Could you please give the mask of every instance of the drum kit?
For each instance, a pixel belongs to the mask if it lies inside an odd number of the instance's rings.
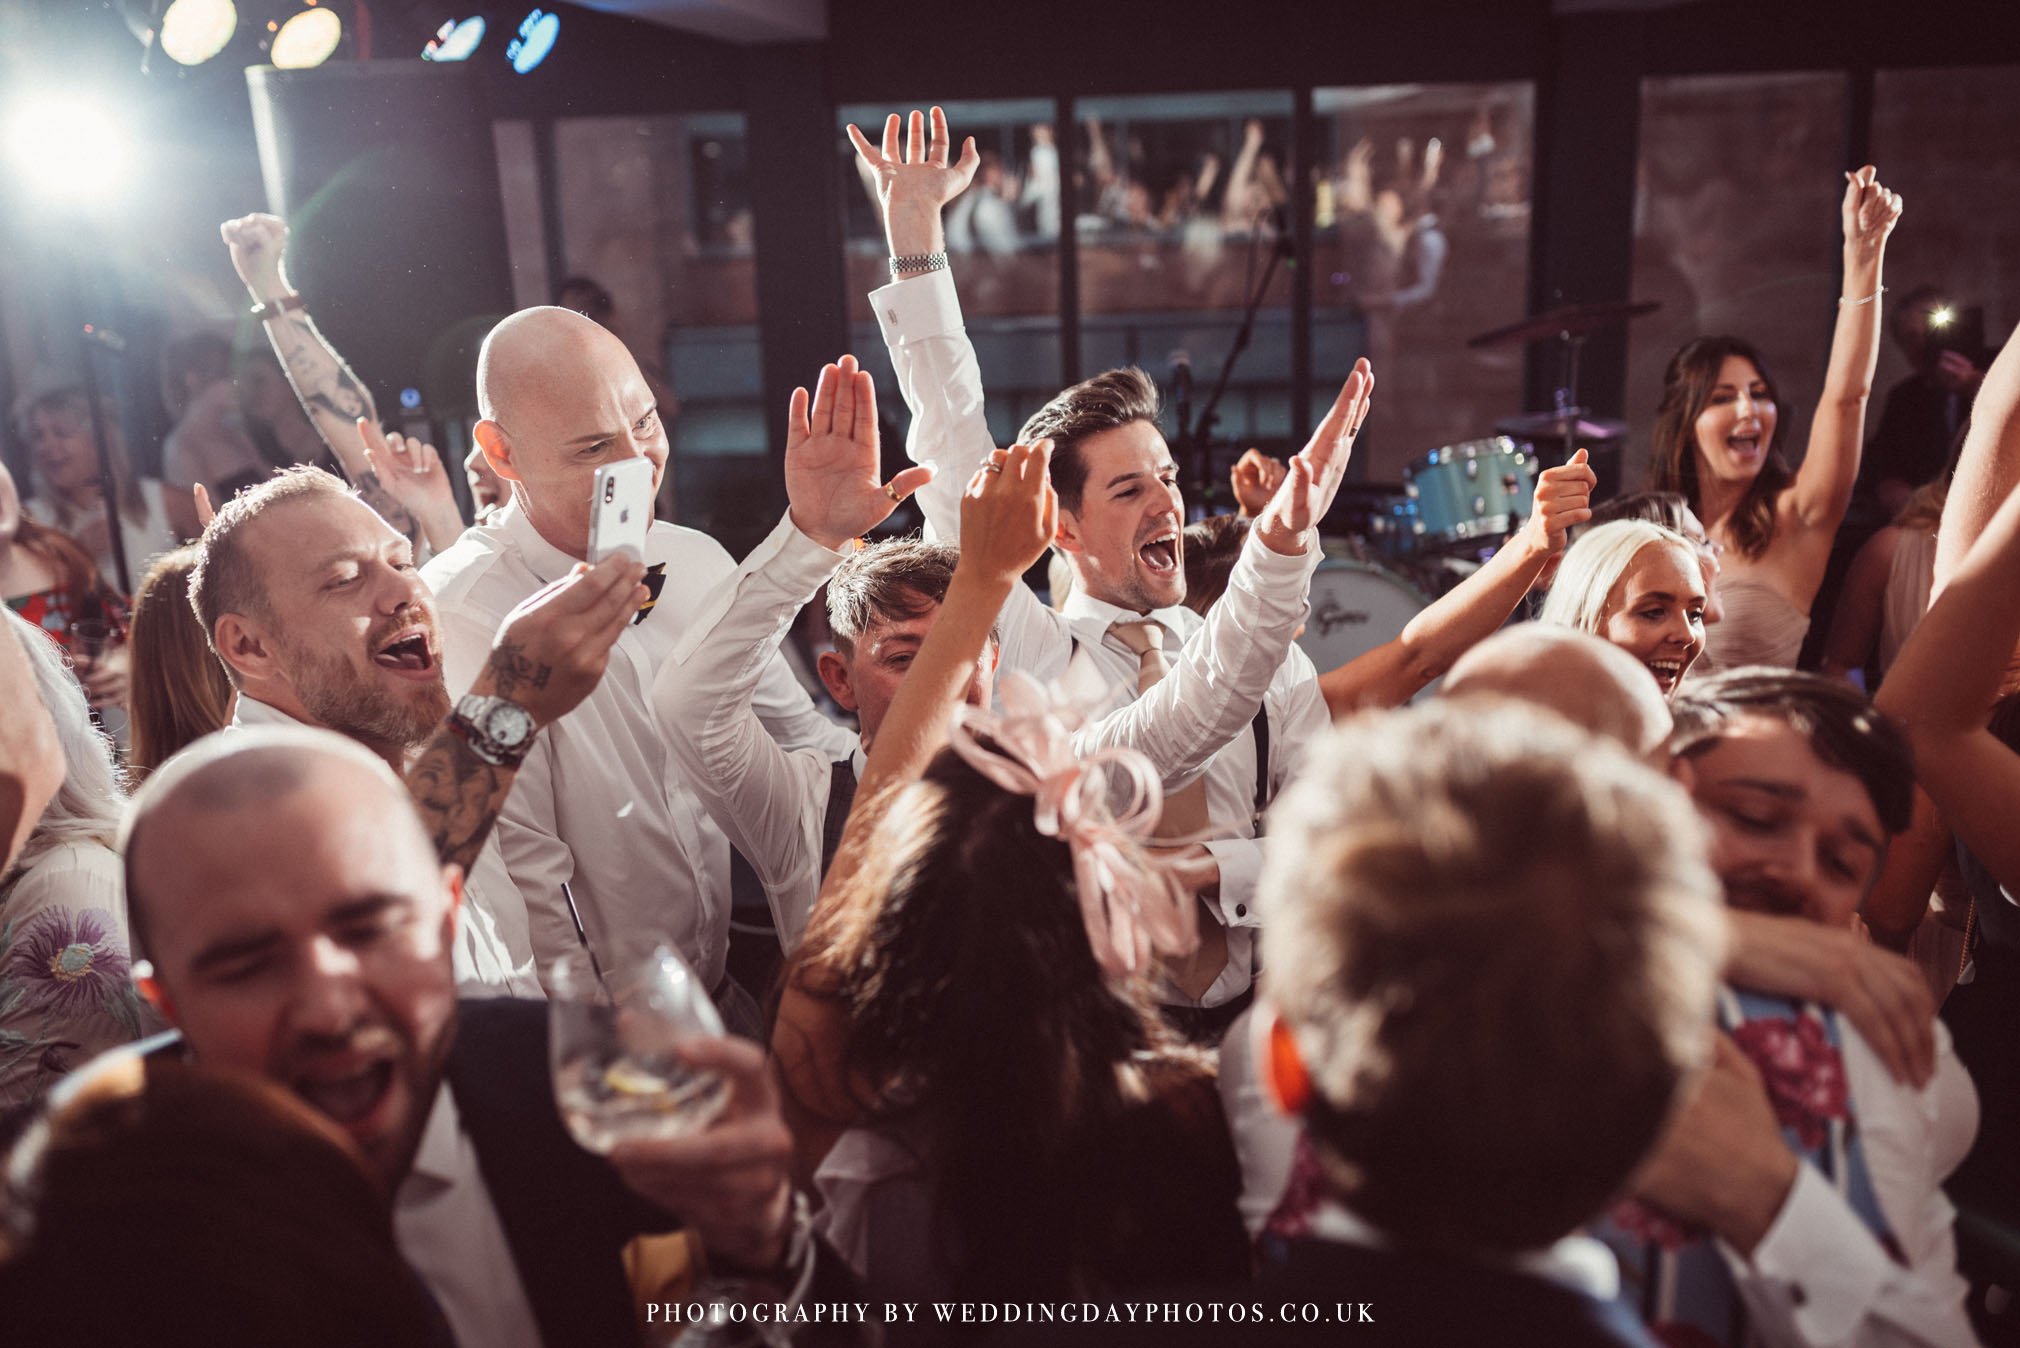
[[[1410,462],[1401,484],[1353,484],[1341,494],[1348,533],[1327,545],[1328,556],[1311,583],[1311,613],[1299,643],[1320,669],[1331,669],[1397,638],[1415,615],[1478,568],[1530,515],[1537,478],[1544,467],[1563,462],[1580,446],[1589,450],[1601,480],[1599,496],[1617,488],[1617,451],[1625,435],[1624,422],[1594,419],[1576,401],[1578,350],[1589,333],[1657,310],[1659,304],[1646,302],[1563,307],[1471,338],[1469,348],[1551,341],[1561,346],[1563,375],[1552,411],[1515,416],[1497,423],[1495,436],[1438,447]]]

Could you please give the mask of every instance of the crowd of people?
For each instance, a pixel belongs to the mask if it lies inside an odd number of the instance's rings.
[[[1885,626],[1833,646],[1836,677],[1794,667],[1859,476],[1898,198],[1867,168],[1846,176],[1843,286],[1825,391],[1798,467],[1764,356],[1738,337],[1700,337],[1670,362],[1649,492],[1603,502],[1583,451],[1539,475],[1532,511],[1492,558],[1369,655],[1321,671],[1298,644],[1327,517],[1378,389],[1379,363],[1359,360],[1301,453],[1235,467],[1240,515],[1189,526],[1152,379],[1125,367],[1065,388],[999,447],[947,251],[993,227],[969,190],[990,166],[935,110],[850,133],[886,227],[893,280],[871,297],[910,418],[908,468],[884,479],[874,383],[848,354],[793,396],[783,449],[786,514],[740,564],[706,534],[654,520],[639,555],[591,556],[600,469],[642,458],[664,479],[669,407],[618,337],[560,304],[506,317],[482,345],[468,523],[434,448],[381,430],[376,407],[286,279],[284,224],[258,215],[222,227],[278,363],[239,362],[249,386],[281,372],[315,441],[279,467],[273,423],[191,347],[169,486],[116,470],[109,520],[82,395],[48,394],[24,410],[36,475],[25,495],[0,471],[0,843],[0,1321],[13,1341],[524,1345],[1029,1341],[1968,1345],[2010,1333],[2020,1079],[2003,1039],[2020,996],[2020,847],[2007,823],[2020,796],[2020,342],[1974,381],[1947,476],[1884,545]],[[786,649],[796,618],[823,597],[831,640],[803,679]],[[569,1056],[597,1026],[626,1050],[583,1085]],[[1275,170],[1250,150],[1232,172],[1263,203]],[[869,540],[913,497],[926,534]],[[650,996],[629,993],[636,951],[650,950]],[[652,1017],[679,1029],[647,1062]],[[1050,599],[1023,577],[1050,554]]]

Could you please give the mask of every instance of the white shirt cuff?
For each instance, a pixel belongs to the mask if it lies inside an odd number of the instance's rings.
[[[1256,927],[1260,925],[1255,896],[1262,863],[1262,849],[1255,839],[1231,838],[1211,840],[1204,845],[1219,867],[1219,888],[1216,902],[1224,925],[1228,927]]]
[[[964,321],[951,270],[943,268],[907,279],[897,281],[871,292],[869,298],[887,346],[895,348],[913,342],[963,332]]]
[[[1756,1248],[1750,1264],[1725,1248],[1728,1263],[1753,1310],[1790,1325],[1802,1342],[1821,1344],[1847,1342],[1881,1288],[1901,1273],[1853,1209],[1814,1168],[1805,1162],[1773,1223]]]

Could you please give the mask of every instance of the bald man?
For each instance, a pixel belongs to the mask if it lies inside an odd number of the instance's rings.
[[[1572,628],[1529,623],[1505,629],[1478,644],[1455,662],[1440,688],[1443,696],[1496,694],[1543,705],[1590,732],[1618,742],[1641,758],[1667,757],[1664,747],[1672,721],[1666,702],[1642,665],[1624,650],[1596,636]]]
[[[697,531],[655,521],[644,550],[656,599],[620,638],[605,678],[587,702],[544,732],[523,765],[493,841],[526,904],[531,941],[541,973],[584,940],[595,950],[647,933],[671,936],[734,1023],[756,1032],[755,1005],[726,976],[730,851],[727,840],[680,778],[649,707],[653,681],[689,627],[727,601],[737,565],[718,543]],[[641,456],[653,464],[655,492],[665,472],[669,442],[649,383],[620,339],[580,314],[545,306],[514,314],[491,331],[480,352],[478,445],[511,494],[505,508],[429,563],[424,572],[438,599],[449,687],[460,692],[481,668],[500,618],[517,603],[586,558],[594,477],[598,467]],[[773,650],[753,703],[766,729],[782,744],[848,757],[852,737],[823,717]],[[569,883],[584,928],[579,938],[561,889]]]
[[[729,1081],[728,1105],[704,1130],[673,1141],[626,1142],[606,1160],[572,1143],[549,1086],[545,1005],[507,998],[458,1003],[450,964],[460,906],[460,872],[440,863],[405,789],[384,761],[359,744],[324,730],[262,728],[206,739],[156,773],[136,797],[124,847],[132,919],[154,963],[142,988],[181,1034],[181,1049],[203,1063],[251,1071],[283,1084],[347,1132],[395,1200],[396,1237],[463,1344],[498,1348],[636,1344],[640,1337],[620,1254],[636,1235],[688,1226],[718,1260],[775,1280],[782,1300],[809,1290],[816,1254],[786,1175],[789,1142],[760,1050],[728,1039],[692,1045],[690,1058]]]

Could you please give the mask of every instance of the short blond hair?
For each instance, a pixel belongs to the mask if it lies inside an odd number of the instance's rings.
[[[1685,1073],[1704,1056],[1725,941],[1721,889],[1707,862],[1704,829],[1683,790],[1618,747],[1532,706],[1438,702],[1355,719],[1314,749],[1306,775],[1278,803],[1261,883],[1265,993],[1291,1030],[1314,1085],[1305,1120],[1337,1193],[1361,1216],[1406,1246],[1508,1253],[1548,1246],[1604,1207],[1656,1139]]]
[[[255,564],[248,542],[248,531],[263,513],[291,502],[314,498],[355,498],[355,491],[334,475],[312,465],[296,465],[281,470],[267,480],[229,500],[217,512],[194,545],[198,555],[189,578],[189,601],[213,653],[223,659],[216,646],[216,622],[230,612],[270,621],[271,611],[265,584]],[[234,688],[241,685],[240,676],[228,661],[222,661]]]

